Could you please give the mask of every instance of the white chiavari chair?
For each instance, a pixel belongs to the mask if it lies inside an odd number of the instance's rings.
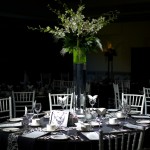
[[[13,108],[14,113],[14,117],[19,116],[20,116],[24,115],[25,107],[25,105],[30,113],[33,109],[33,105],[35,100],[35,91],[21,92],[12,91]]]
[[[142,95],[138,94],[128,94],[122,93],[122,104],[125,99],[128,105],[130,105],[131,108],[131,112],[136,113],[143,114],[144,108],[145,96],[143,93]]]
[[[50,111],[54,109],[60,109],[61,107],[61,106],[58,101],[59,101],[59,97],[63,98],[66,97],[67,97],[65,107],[64,109],[72,111],[73,99],[73,93],[66,94],[68,93],[64,94],[56,94],[48,93],[49,99],[49,101]]]
[[[7,119],[11,119],[12,117],[12,101],[11,97],[7,97],[9,98],[0,98],[0,121],[3,121]]]
[[[145,129],[144,128],[140,130],[130,130],[120,131],[105,133],[101,130],[99,132],[99,150],[143,150],[143,145]]]

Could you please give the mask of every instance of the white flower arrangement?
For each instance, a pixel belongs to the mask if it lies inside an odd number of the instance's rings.
[[[85,10],[85,6],[79,3],[79,6],[76,11],[71,8],[70,10],[65,3],[63,3],[59,0],[55,0],[57,3],[62,5],[65,11],[62,14],[59,10],[53,9],[52,9],[50,5],[48,5],[49,9],[53,12],[58,16],[59,24],[59,26],[49,27],[51,26],[43,27],[39,26],[38,28],[30,27],[28,28],[34,30],[38,30],[42,32],[46,32],[51,34],[57,39],[62,39],[63,41],[63,46],[61,52],[62,56],[63,55],[68,52],[69,53],[73,53],[75,49],[76,50],[81,50],[83,54],[85,54],[89,51],[96,51],[99,49],[103,50],[102,45],[99,38],[98,37],[98,32],[105,26],[109,23],[115,21],[113,20],[117,19],[118,11],[112,11],[105,13],[96,19],[86,18],[83,13],[84,8]]]

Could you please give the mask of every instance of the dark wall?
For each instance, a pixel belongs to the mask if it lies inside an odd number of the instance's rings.
[[[1,82],[5,81],[12,82],[23,80],[23,75],[25,70],[30,76],[30,79],[35,78],[33,79],[39,78],[39,74],[42,72],[49,73],[58,74],[61,72],[72,72],[72,56],[70,55],[61,56],[60,51],[62,47],[61,41],[55,42],[54,38],[50,34],[46,33],[41,33],[40,31],[36,31],[30,30],[26,27],[29,26],[38,27],[39,24],[44,26],[44,25],[48,24],[48,22],[33,20],[13,18],[0,17],[0,41],[1,45],[0,50],[1,55],[0,56],[0,65],[1,69],[0,80]]]

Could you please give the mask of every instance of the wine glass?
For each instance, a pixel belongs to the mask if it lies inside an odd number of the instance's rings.
[[[34,118],[34,113],[30,112],[32,113],[28,112],[24,115],[22,123],[24,127],[24,129],[27,129],[29,124],[31,123],[33,116]]]
[[[37,119],[38,117],[38,115],[42,108],[42,107],[41,103],[37,103],[36,102],[35,107],[34,109],[37,114]]]
[[[125,115],[125,124],[127,122],[127,118],[129,113],[130,113],[131,109],[130,105],[126,104],[124,104],[122,110],[122,111]]]
[[[97,100],[89,100],[90,105],[92,106],[92,111],[93,109],[94,104],[95,106],[96,101]]]
[[[96,110],[97,114],[98,114],[97,121],[98,123],[99,121],[99,127],[100,129],[103,119],[104,114],[105,116],[106,110],[105,108],[104,108],[100,108]]]

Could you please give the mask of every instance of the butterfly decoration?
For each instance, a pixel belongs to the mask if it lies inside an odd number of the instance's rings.
[[[87,95],[90,101],[95,101],[96,103],[96,97],[97,99],[98,95],[90,96],[92,95]]]
[[[89,102],[93,109],[94,104],[96,103],[96,99],[98,96],[99,95],[90,96],[92,95],[87,95],[89,99]]]
[[[62,104],[61,105],[61,106],[65,106],[65,105],[67,101],[66,101],[68,97],[69,96],[64,96],[66,97],[58,97],[58,103]]]

